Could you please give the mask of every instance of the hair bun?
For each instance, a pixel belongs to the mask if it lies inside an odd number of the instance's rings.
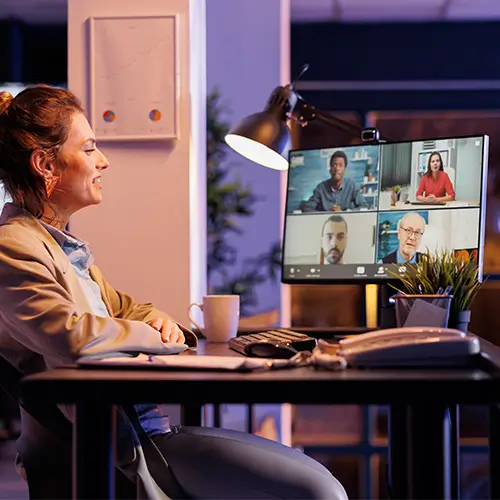
[[[0,114],[1,114],[5,113],[10,106],[14,98],[12,94],[9,92],[5,91],[1,91],[0,94]]]

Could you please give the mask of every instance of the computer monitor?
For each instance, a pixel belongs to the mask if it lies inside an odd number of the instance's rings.
[[[451,251],[465,253],[478,261],[482,275],[488,151],[489,137],[483,135],[375,144],[364,144],[321,149],[290,150],[282,266],[282,282],[292,284],[322,284],[348,282],[383,283],[395,278],[388,270],[404,272],[408,263],[416,263],[424,252]]]

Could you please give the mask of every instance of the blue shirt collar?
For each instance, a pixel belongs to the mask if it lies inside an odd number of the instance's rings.
[[[39,221],[42,225],[56,241],[70,260],[71,264],[82,270],[87,270],[90,268],[94,261],[89,245],[84,241],[78,238],[66,231],[63,231],[39,219]]]
[[[417,253],[416,251],[411,260],[407,261],[402,255],[399,248],[398,248],[396,256],[396,260],[397,264],[414,263],[416,263],[416,259]]]

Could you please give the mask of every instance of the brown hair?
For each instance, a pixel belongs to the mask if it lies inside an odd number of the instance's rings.
[[[440,153],[438,152],[432,152],[429,157],[428,159],[426,175],[431,176],[432,176],[431,163],[431,161],[434,156],[438,156],[440,161],[440,166],[439,171],[444,171],[444,168],[442,158]]]
[[[37,217],[42,217],[44,205],[49,201],[44,179],[31,167],[30,159],[33,152],[37,150],[45,151],[52,161],[56,162],[60,146],[67,140],[72,114],[83,111],[80,100],[70,91],[45,85],[26,88],[14,98],[7,92],[0,92],[0,180],[15,203]]]

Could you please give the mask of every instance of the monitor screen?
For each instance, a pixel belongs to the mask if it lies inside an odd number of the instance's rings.
[[[395,279],[388,269],[403,272],[407,264],[417,262],[423,252],[449,251],[466,252],[483,266],[484,222],[488,149],[488,136],[474,136],[392,143],[354,145],[324,149],[290,150],[288,175],[282,280],[286,283],[317,283],[361,281],[374,283]]]

